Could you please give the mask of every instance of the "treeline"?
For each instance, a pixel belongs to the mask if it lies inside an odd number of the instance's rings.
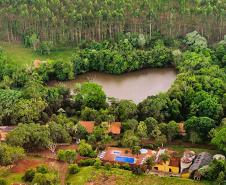
[[[116,74],[120,74],[141,69],[150,67],[153,68],[158,68],[163,67],[172,66],[173,59],[171,50],[164,45],[172,45],[174,42],[169,39],[165,40],[160,40],[160,35],[157,35],[151,39],[141,34],[127,34],[119,37],[117,41],[112,41],[106,40],[100,43],[94,42],[85,42],[75,51],[71,61],[63,61],[61,60],[43,63],[37,70],[38,74],[42,77],[44,81],[47,81],[55,79],[60,80],[66,80],[73,79],[75,75],[81,74],[90,71],[101,71],[107,73]]]
[[[152,0],[148,1],[144,0],[113,0],[107,1],[99,0],[95,1],[89,0],[74,0],[62,1],[58,0],[42,1],[19,1],[0,0],[0,38],[10,42],[27,39],[26,38],[34,33],[38,35],[41,40],[50,41],[60,44],[79,43],[83,40],[101,40],[114,37],[118,32],[137,32],[150,35],[154,32],[158,31],[163,34],[172,37],[183,36],[188,32],[195,30],[199,31],[203,35],[207,37],[209,41],[214,41],[222,39],[226,29],[225,18],[226,9],[225,0],[220,1],[210,0],[195,1],[195,0],[188,1],[184,0]]]

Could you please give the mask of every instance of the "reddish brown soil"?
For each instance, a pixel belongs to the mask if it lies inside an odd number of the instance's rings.
[[[11,172],[16,173],[23,173],[27,170],[33,168],[34,168],[42,164],[44,164],[44,161],[40,159],[33,159],[28,158],[21,160],[17,161],[15,165],[11,168]]]
[[[30,155],[35,156],[39,156],[45,158],[56,159],[56,155],[51,152],[51,151],[47,149],[45,150],[39,151],[31,153],[30,154]],[[56,149],[56,152],[55,153],[57,153],[57,151],[61,149],[64,150],[70,149],[71,150],[76,150],[78,148],[77,144],[73,144],[69,145],[58,145]]]

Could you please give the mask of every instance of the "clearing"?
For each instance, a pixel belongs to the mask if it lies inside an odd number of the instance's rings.
[[[73,48],[60,48],[53,51],[52,51],[50,55],[40,55],[32,50],[31,48],[24,48],[22,44],[16,43],[0,42],[0,47],[2,47],[7,54],[7,55],[10,59],[12,63],[22,67],[33,64],[33,62],[35,59],[44,60],[59,60],[57,59],[69,60],[72,56],[73,52]]]
[[[202,181],[203,182],[199,182],[188,179],[183,179],[175,177],[160,177],[152,175],[135,175],[130,171],[119,169],[114,168],[109,171],[107,171],[103,169],[98,169],[98,170],[93,167],[88,166],[90,167],[83,167],[78,174],[74,175],[69,175],[67,182],[68,183],[72,185],[101,185],[105,184],[112,185],[135,185],[133,184],[140,185],[165,185],[169,183],[170,181],[170,184],[179,185],[183,184],[184,185],[211,185],[209,184],[211,183]]]

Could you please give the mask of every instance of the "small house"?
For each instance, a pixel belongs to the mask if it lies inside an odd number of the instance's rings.
[[[204,166],[208,165],[212,160],[212,155],[206,152],[201,152],[203,153],[199,153],[195,159],[193,163],[190,167],[189,169],[189,173],[192,175],[197,171]]]
[[[180,157],[176,157],[175,154],[175,152],[164,148],[160,148],[158,152],[157,153],[155,163],[156,163],[154,167],[153,168],[154,170],[163,172],[167,173],[178,174],[180,173]],[[169,158],[167,161],[163,161],[161,160],[161,156],[162,154],[166,154],[170,157]]]

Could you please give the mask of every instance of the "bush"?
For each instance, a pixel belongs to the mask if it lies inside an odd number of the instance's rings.
[[[18,160],[22,159],[25,155],[24,149],[20,147],[13,147],[5,144],[1,144],[0,147],[0,165],[5,166],[12,164]]]
[[[39,47],[37,51],[42,55],[49,55],[50,54],[52,49],[53,49],[53,42],[51,41],[44,41],[42,42],[41,42]]]
[[[107,171],[111,170],[112,164],[108,162],[104,164],[105,170],[109,170]]]
[[[22,178],[23,181],[28,182],[32,182],[33,178],[34,178],[35,174],[36,173],[34,169],[30,169],[28,170],[27,170]]]
[[[32,184],[43,185],[54,185],[59,184],[57,175],[54,173],[50,173],[44,174],[40,173],[36,173],[34,178],[32,182]]]
[[[76,159],[76,151],[72,150],[59,150],[57,154],[57,158],[59,161],[63,161],[69,163],[69,164],[73,163]]]
[[[85,140],[82,140],[79,145],[78,150],[78,151],[81,156],[88,157],[94,157],[96,156],[96,152],[94,152],[91,145],[85,142]]]
[[[46,166],[42,165],[40,167],[39,165],[36,169],[37,174],[38,173],[45,174],[49,172],[48,168]]]
[[[7,185],[7,184],[6,180],[2,179],[0,179],[0,185]]]
[[[113,163],[113,168],[120,168],[122,166],[120,164],[116,163],[114,165]]]
[[[127,170],[131,170],[131,169],[130,165],[126,163],[125,165],[124,163],[121,167],[122,169]]]
[[[80,170],[78,165],[76,164],[70,164],[68,168],[69,172],[69,174],[75,174],[79,172]]]
[[[79,162],[79,166],[93,166],[96,161],[96,159],[83,159],[85,160],[80,160]]]
[[[137,175],[139,175],[143,174],[143,170],[139,167],[134,167],[132,170],[133,173]]]
[[[94,164],[94,166],[97,170],[98,169],[101,167],[102,163],[102,161],[98,158],[97,158]]]

